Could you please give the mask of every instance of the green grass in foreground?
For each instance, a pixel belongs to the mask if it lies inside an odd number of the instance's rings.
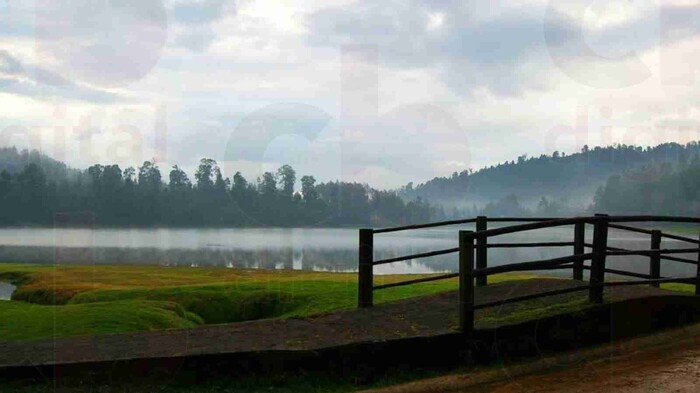
[[[356,274],[296,271],[208,268],[177,268],[149,266],[49,266],[18,264],[0,264],[0,280],[11,281],[19,286],[13,297],[15,301],[0,302],[0,320],[11,322],[0,324],[0,340],[23,340],[173,328],[191,327],[200,324],[224,323],[266,318],[303,317],[356,307],[357,291]],[[395,288],[375,292],[375,301],[379,303],[432,294],[457,289],[457,281],[453,279]],[[376,276],[377,284],[406,280],[426,276],[420,275]],[[534,274],[492,276],[491,282],[535,278]]]
[[[153,330],[172,328],[184,328],[193,327],[201,323],[201,319],[175,303],[162,301],[151,301],[132,300],[126,301],[109,302],[62,306],[47,306],[15,301],[0,302],[0,335],[4,341],[40,338],[60,337]]]
[[[339,310],[356,308],[357,298],[357,284],[353,282],[341,282],[317,279],[313,280],[255,283],[195,285],[141,289],[97,290],[81,293],[71,299],[68,304],[76,304],[131,299],[172,301],[181,305],[186,309],[200,316],[207,323],[223,323],[265,318],[306,317]],[[387,289],[375,292],[375,302],[380,303],[413,297],[424,296],[457,289],[457,281],[455,279]],[[502,275],[492,278],[492,283],[510,280],[533,278],[533,275]]]
[[[10,281],[20,285],[13,298],[22,301],[0,302],[0,320],[11,322],[0,324],[0,340],[21,340],[187,327],[205,324],[234,322],[264,318],[306,317],[356,307],[357,291],[356,274],[275,270],[204,268],[179,268],[148,266],[46,266],[0,263],[0,280]],[[582,309],[586,303],[575,302],[553,305],[526,302],[516,312],[503,315],[483,315],[487,323],[513,323],[527,319]],[[375,292],[375,302],[379,303],[433,294],[457,289],[457,280],[453,279],[393,288]],[[537,278],[531,274],[503,274],[490,277],[489,283]],[[377,284],[408,280],[426,275],[390,275],[376,277]],[[665,288],[677,290],[694,290],[690,285],[668,284]]]

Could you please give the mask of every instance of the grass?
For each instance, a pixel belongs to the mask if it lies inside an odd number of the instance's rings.
[[[19,285],[12,302],[0,302],[0,319],[14,321],[8,324],[0,324],[0,340],[34,339],[195,326],[202,323],[208,324],[232,322],[264,318],[303,317],[356,307],[357,292],[356,273],[339,273],[275,270],[138,266],[57,266],[14,264],[0,264],[0,280],[9,281]],[[457,289],[457,279],[452,279],[394,288],[375,292],[375,302],[379,303],[432,294]],[[428,275],[388,275],[376,277],[376,283],[381,284],[423,277]],[[490,277],[491,283],[537,277],[529,274],[505,274]],[[35,328],[31,326],[49,326],[44,320],[48,315],[71,320],[66,323],[52,323],[49,328]],[[15,318],[16,313],[23,311],[32,317]]]
[[[233,322],[263,318],[272,318],[305,317],[339,310],[355,308],[357,299],[356,283],[317,279],[317,280],[283,281],[266,283],[246,282],[235,284],[217,284],[151,288],[143,289],[97,290],[81,293],[71,299],[68,304],[74,304],[132,299],[173,301],[202,317],[206,323],[218,323]],[[433,294],[457,289],[457,279],[389,289],[375,293],[375,302],[380,303],[408,298]],[[502,275],[491,282],[530,278],[535,277],[530,275]]]
[[[215,284],[255,284],[263,286],[281,282],[288,282],[311,280],[321,280],[327,282],[354,282],[356,274],[306,272],[283,270],[272,270],[170,267],[150,266],[52,266],[13,264],[0,264],[0,278],[19,284],[20,288],[15,294],[14,299],[44,304],[66,304],[71,298],[80,293],[97,290],[149,289],[169,287]]]
[[[535,320],[566,313],[578,313],[584,311],[592,306],[585,295],[581,295],[572,299],[552,304],[547,302],[546,299],[540,299],[525,301],[516,305],[517,309],[507,313],[499,313],[498,310],[493,308],[482,314],[479,319],[482,326],[510,325],[530,320]]]
[[[42,339],[108,333],[117,333],[154,330],[170,328],[185,328],[197,326],[203,322],[197,316],[186,311],[177,303],[161,301],[126,300],[122,301],[61,306],[48,306],[16,301],[8,301],[0,302],[0,335],[5,340]]]
[[[266,318],[304,317],[356,307],[357,294],[356,274],[278,270],[134,266],[55,266],[0,263],[0,280],[9,281],[19,285],[12,302],[0,302],[0,320],[13,322],[0,324],[0,340],[33,339],[185,327],[207,324],[224,323]],[[560,313],[580,310],[586,303],[579,301],[552,305],[525,302],[526,307],[504,315],[484,315],[487,323],[510,323]],[[432,294],[457,289],[457,279],[451,279],[393,288],[375,292],[375,302],[379,303]],[[535,278],[533,274],[504,274],[489,277],[490,283]],[[376,277],[377,285],[422,277],[427,275],[387,275]],[[694,286],[685,284],[664,284],[662,288],[680,291],[694,291]]]
[[[666,284],[661,284],[661,288],[663,289],[680,292],[684,292],[695,293],[695,285],[691,284],[675,283],[664,283]]]

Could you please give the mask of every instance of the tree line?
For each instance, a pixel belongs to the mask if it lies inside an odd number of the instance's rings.
[[[372,226],[401,225],[429,221],[435,209],[421,199],[405,201],[393,191],[376,190],[364,184],[337,181],[318,184],[314,177],[307,175],[297,179],[296,171],[290,165],[284,165],[275,172],[266,172],[254,181],[249,181],[238,171],[230,178],[224,177],[216,161],[208,158],[202,158],[191,180],[186,172],[176,165],[164,175],[155,161],[145,161],[140,167],[123,169],[116,165],[93,165],[83,171],[74,171],[64,176],[49,176],[40,163],[30,162],[19,171],[3,170],[0,174],[0,225],[53,225],[57,213],[76,212],[88,212],[94,215],[96,224],[103,226],[171,226],[194,227],[223,226]]]
[[[598,211],[613,212],[623,214],[646,214],[700,216],[700,159],[696,156],[691,160],[675,166],[668,163],[662,163],[655,165],[651,165],[619,175],[611,176],[604,185],[597,190],[594,200],[594,209]]]
[[[267,172],[250,182],[239,171],[230,178],[224,177],[216,161],[204,158],[191,177],[176,165],[163,173],[154,161],[145,161],[140,167],[123,169],[116,165],[94,165],[85,170],[76,170],[37,152],[19,151],[13,148],[0,148],[0,225],[53,225],[56,212],[87,212],[94,215],[98,225],[119,226],[390,226],[480,215],[497,216],[562,216],[592,212],[670,214],[700,214],[700,146],[696,141],[684,145],[671,143],[645,148],[621,145],[590,149],[586,146],[578,153],[567,156],[557,152],[535,158],[520,157],[515,161],[494,165],[476,172],[466,171],[448,178],[437,178],[415,188],[412,184],[395,191],[376,190],[365,184],[342,182],[317,183],[313,176],[302,176],[299,180],[292,166],[284,165],[275,172]],[[571,193],[581,195],[581,200],[572,199]],[[459,204],[450,204],[450,194]]]

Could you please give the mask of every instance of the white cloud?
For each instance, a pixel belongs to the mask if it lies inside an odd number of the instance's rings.
[[[153,0],[116,3],[99,1],[59,2],[36,0],[44,9],[33,8],[29,2],[7,2],[0,19],[0,126],[40,127],[47,138],[60,122],[70,147],[64,157],[71,165],[86,166],[93,160],[115,160],[122,166],[163,154],[156,130],[158,107],[166,108],[167,130],[163,167],[173,162],[192,169],[199,158],[207,155],[226,163],[227,174],[241,170],[252,179],[261,172],[288,161],[302,174],[314,174],[321,181],[339,178],[385,186],[394,186],[513,159],[519,155],[578,150],[580,145],[632,141],[643,143],[696,140],[700,111],[695,82],[700,68],[699,7],[694,3],[641,0],[632,2],[515,0],[468,2],[454,0],[361,2],[350,0],[287,2],[268,0]],[[344,68],[343,53],[358,46],[375,50],[377,61]],[[241,131],[254,116],[272,125],[271,134]],[[138,130],[139,144],[138,150],[122,140],[128,127]],[[377,84],[343,74],[353,69],[377,76]]]

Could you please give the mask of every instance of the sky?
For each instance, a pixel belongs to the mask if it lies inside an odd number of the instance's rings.
[[[201,157],[217,159],[226,177],[240,171],[250,179],[289,163],[301,175],[312,174],[319,180],[358,181],[382,188],[392,188],[515,159],[519,156],[577,152],[585,145],[684,143],[700,139],[700,4],[696,1],[557,1],[497,0],[486,1],[212,0],[0,0],[0,144],[40,150],[75,167],[116,163],[125,168],[154,158],[165,174],[176,163],[191,174]]]

